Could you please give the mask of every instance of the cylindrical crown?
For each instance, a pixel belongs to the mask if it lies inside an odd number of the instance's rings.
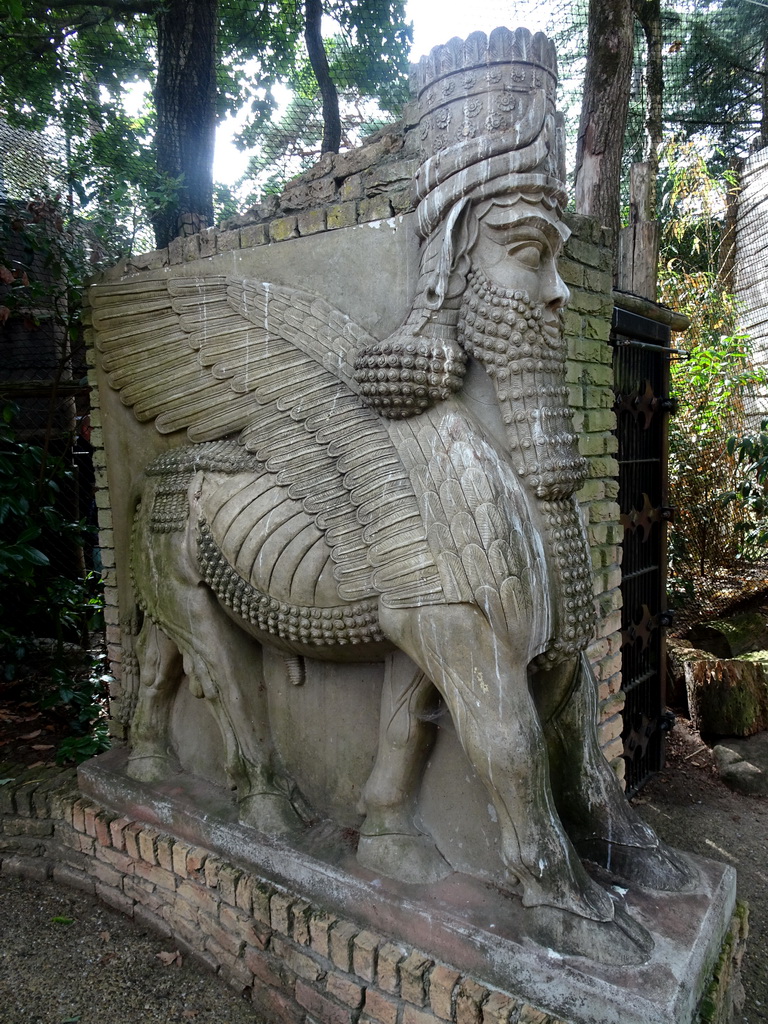
[[[478,31],[464,40],[456,38],[434,49],[411,68],[411,86],[420,113],[417,127],[422,163],[416,177],[419,233],[425,238],[455,201],[469,195],[477,198],[528,187],[563,199],[562,136],[555,113],[556,57],[554,45],[545,35],[524,29],[495,28],[489,37]]]

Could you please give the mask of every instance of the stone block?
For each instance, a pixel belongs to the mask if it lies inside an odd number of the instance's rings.
[[[298,224],[296,216],[287,216],[278,218],[269,223],[269,232],[271,241],[275,242],[279,242],[298,237]]]
[[[240,229],[240,242],[243,249],[259,246],[266,244],[270,241],[269,228],[267,224],[261,223],[246,226]]]
[[[326,215],[326,221],[327,229],[330,230],[351,227],[357,224],[358,217],[357,212],[357,204],[352,201],[335,204],[327,208]]]
[[[300,213],[297,218],[298,231],[300,236],[304,236],[314,234],[326,230],[326,213],[325,209],[314,209]]]
[[[393,216],[391,205],[388,197],[386,194],[361,200],[358,205],[358,218],[360,223],[381,220],[387,220]]]
[[[240,248],[240,233],[239,229],[224,231],[219,231],[217,235],[216,242],[217,253],[229,252]]]

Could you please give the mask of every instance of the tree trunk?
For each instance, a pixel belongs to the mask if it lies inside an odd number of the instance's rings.
[[[332,152],[337,153],[340,147],[341,137],[341,126],[337,91],[331,76],[321,34],[322,0],[306,0],[305,7],[306,26],[305,37],[309,59],[319,87],[322,99],[324,129],[321,153]]]
[[[620,198],[621,164],[626,125],[633,55],[633,14],[630,0],[590,0],[587,62],[582,109],[577,143],[575,196],[577,212],[594,217],[617,234],[620,223]]]
[[[193,234],[213,222],[212,182],[216,111],[216,48],[218,21],[217,0],[168,0],[156,16],[158,47],[158,72],[154,95],[157,112],[156,150],[158,170],[172,178],[181,179],[179,190],[171,202],[163,205],[153,218],[157,247],[163,247],[180,234]]]
[[[633,0],[635,14],[644,32],[647,47],[646,70],[646,90],[647,94],[644,151],[644,162],[649,165],[648,191],[643,200],[643,208],[637,211],[639,221],[652,221],[656,219],[656,188],[658,176],[659,150],[663,135],[663,43],[660,0]]]

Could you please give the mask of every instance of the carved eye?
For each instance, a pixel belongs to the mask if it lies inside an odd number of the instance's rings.
[[[512,257],[519,263],[525,267],[534,270],[539,270],[542,261],[543,249],[540,243],[529,241],[515,243],[508,248],[508,253]]]

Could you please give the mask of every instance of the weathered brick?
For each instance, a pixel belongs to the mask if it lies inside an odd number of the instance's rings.
[[[76,832],[85,832],[85,817],[84,819],[85,803],[81,800],[77,800],[72,807],[72,825]]]
[[[241,877],[236,886],[235,903],[237,907],[249,915],[253,912],[253,877],[244,873]]]
[[[297,979],[295,993],[297,1002],[307,1010],[310,1015],[325,1024],[353,1024],[357,1015],[352,1009],[339,1004],[319,992],[301,979]]]
[[[97,881],[95,887],[96,895],[105,903],[126,916],[131,917],[133,916],[134,901],[121,892],[104,883]]]
[[[155,865],[158,863],[156,851],[156,841],[158,837],[158,833],[149,828],[144,828],[138,837],[139,854],[142,860],[151,865]]]
[[[217,919],[205,912],[201,911],[198,917],[199,924],[202,931],[209,937],[223,950],[234,956],[239,955],[245,946],[244,942],[239,936],[230,934],[226,929],[221,926]],[[207,948],[211,948],[210,944],[206,943]]]
[[[187,858],[192,848],[179,840],[175,840],[172,847],[172,871],[181,878],[187,878]]]
[[[310,946],[310,938],[309,923],[312,911],[311,905],[304,901],[297,901],[292,905],[291,916],[291,935],[294,940],[301,945]]]
[[[269,923],[274,930],[286,937],[290,935],[291,927],[291,907],[296,898],[284,893],[276,892],[272,896],[270,902],[270,918]]]
[[[110,822],[110,836],[113,847],[117,850],[125,850],[125,838],[123,835],[123,831],[127,825],[131,824],[130,818],[115,818],[115,820]]]
[[[142,860],[136,862],[134,870],[136,875],[145,879],[151,883],[169,892],[174,892],[176,888],[177,880],[174,874],[157,865],[149,864]]]
[[[93,878],[81,870],[76,869],[64,864],[58,863],[53,865],[52,874],[53,880],[58,883],[92,894],[95,892],[95,883]]]
[[[399,964],[405,959],[406,951],[401,947],[391,942],[379,948],[377,973],[378,987],[385,992],[395,995],[400,994]]]
[[[138,844],[138,837],[142,830],[142,826],[136,822],[130,822],[123,830],[124,847],[127,854],[137,862],[140,858],[140,854]]]
[[[350,1008],[357,1009],[362,1006],[365,989],[361,986],[339,974],[330,974],[327,979],[326,990],[328,994]]]
[[[397,1024],[398,1011],[401,1004],[397,999],[387,996],[372,988],[368,988],[365,993],[363,1012],[363,1017],[376,1024]]]
[[[256,921],[249,915],[242,911],[222,903],[219,908],[219,920],[223,928],[232,934],[238,937],[248,944],[260,948],[266,948],[272,930],[260,922]]]
[[[39,838],[47,837],[53,834],[53,822],[36,819],[9,819],[5,822],[4,829],[4,833],[9,836],[29,836]]]
[[[169,871],[173,871],[173,846],[174,842],[172,838],[168,836],[160,835],[157,840],[156,847],[157,860],[160,866]]]
[[[444,965],[436,965],[429,974],[429,1000],[431,1008],[437,1016],[449,1021],[453,1021],[453,993],[460,976],[459,972]]]
[[[286,967],[277,960],[271,954],[256,948],[245,946],[241,955],[246,966],[262,984],[280,988],[287,987],[293,980],[289,974]]]
[[[353,971],[356,976],[373,983],[376,975],[376,966],[378,946],[381,941],[380,937],[368,931],[363,931],[356,935],[353,941]]]
[[[330,933],[329,948],[330,958],[333,963],[342,970],[348,973],[352,972],[352,942],[359,929],[349,922],[337,922]]]
[[[224,231],[218,230],[216,238],[216,248],[218,253],[233,251],[240,248],[240,231],[236,227],[235,229]]]
[[[482,1024],[509,1024],[511,1015],[517,1012],[520,1006],[519,1001],[504,993],[496,991],[491,993],[482,1006]]]
[[[260,985],[254,984],[251,995],[252,1002],[262,1020],[282,1024],[305,1024],[306,1016],[304,1009],[298,1005],[292,997],[279,989]]]
[[[403,998],[418,1006],[423,1006],[427,1000],[426,977],[428,971],[433,962],[421,952],[414,950],[399,964],[400,982],[400,991]]]
[[[330,959],[330,949],[329,940],[330,932],[337,919],[325,914],[319,913],[311,915],[309,923],[310,939],[312,948],[322,956]]]
[[[455,1017],[456,1024],[482,1024],[482,1016],[481,1007],[489,991],[471,979],[464,979],[459,986],[456,994]]]
[[[219,894],[221,899],[232,907],[236,906],[236,894],[237,884],[242,876],[243,872],[239,869],[225,863],[219,870],[218,887]],[[189,853],[187,859],[187,870],[189,870]]]
[[[325,976],[325,969],[310,955],[297,947],[289,940],[273,935],[270,942],[270,951],[295,975],[313,983],[318,981]]]
[[[219,873],[222,863],[218,857],[210,856],[206,860],[204,865],[205,879],[205,883],[208,888],[217,888]]]
[[[198,910],[202,910],[212,916],[216,916],[218,912],[219,902],[216,896],[210,892],[207,888],[189,881],[180,882],[176,891],[178,896],[187,901],[187,903]]]
[[[252,900],[252,912],[255,919],[267,925],[270,925],[270,904],[272,895],[274,891],[267,883],[253,881],[251,892]]]
[[[361,200],[358,205],[358,218],[360,223],[381,220],[386,220],[392,217],[392,209],[388,197],[385,193],[384,195],[377,196]]]
[[[402,1020],[402,1024],[436,1024],[436,1019],[432,1013],[418,1009],[412,1005],[406,1004],[403,1009]]]

